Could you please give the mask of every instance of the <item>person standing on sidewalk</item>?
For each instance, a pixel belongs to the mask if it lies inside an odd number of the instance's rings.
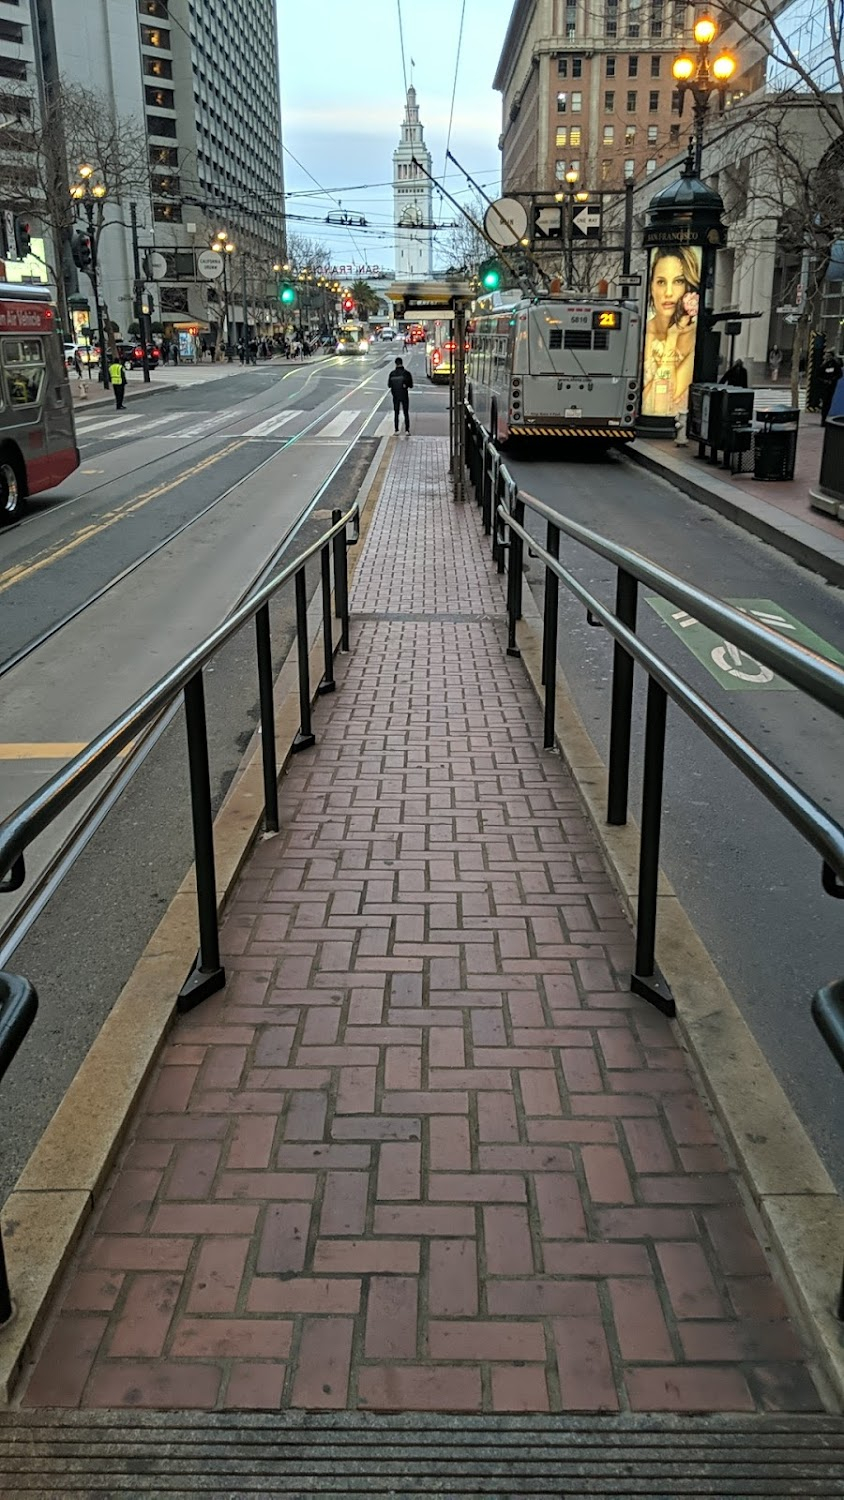
[[[413,386],[412,374],[404,367],[401,357],[395,360],[395,367],[390,373],[388,380],[388,388],[392,397],[394,412],[394,429],[397,434],[399,430],[399,412],[403,413],[405,433],[410,433],[409,412],[409,393]]]
[[[831,351],[824,360],[821,371],[821,425],[825,426],[838,383],[844,371],[844,364],[839,356]]]
[[[122,410],[125,396],[126,377],[123,362],[116,356],[109,365],[109,376],[115,398],[115,406],[117,411]]]

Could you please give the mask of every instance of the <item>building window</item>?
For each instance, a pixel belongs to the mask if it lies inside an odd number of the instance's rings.
[[[582,59],[579,57],[572,57],[572,78],[582,78]]]
[[[658,56],[652,56],[650,62],[650,73],[652,78],[659,78],[661,70],[661,57],[657,55]]]
[[[557,97],[557,113],[564,113],[567,109],[567,93],[563,92],[558,92]]]
[[[652,0],[650,20],[650,35],[654,38],[661,38],[663,33],[663,5],[662,0]]]
[[[169,30],[157,27],[141,26],[141,40],[143,45],[158,49],[171,50],[171,42]]]
[[[558,75],[562,78],[566,78],[568,75],[568,57],[559,57],[557,60],[557,69]]]
[[[581,146],[581,126],[572,126],[570,132],[569,144],[572,146]]]
[[[0,57],[0,77],[5,78],[25,81],[27,77],[27,65],[25,61],[10,58]]]
[[[166,0],[139,0],[139,9],[142,14],[161,19],[168,19],[168,13]]]
[[[157,145],[149,148],[149,158],[151,165],[156,166],[176,167],[178,164],[178,152],[177,148]]]
[[[143,58],[145,75],[160,79],[170,79],[173,75],[173,67],[170,59],[143,54]]]
[[[17,45],[23,44],[23,28],[21,24],[16,22],[0,19],[0,40]]]
[[[575,173],[579,175],[580,169],[581,164],[579,159],[573,159],[570,164],[570,170]]]
[[[635,169],[635,163],[633,159],[626,159],[624,163],[624,173],[625,179],[629,179],[633,177]]]
[[[566,161],[559,159],[555,163],[555,176],[558,181],[562,181],[565,179],[566,165]]]
[[[176,138],[176,121],[169,117],[152,115],[148,114],[146,118],[148,134],[172,138]]]
[[[656,144],[658,136],[658,127],[655,125],[649,125],[647,132],[648,144]]]
[[[675,37],[683,37],[685,30],[685,22],[686,0],[675,0],[673,11],[673,29]]]
[[[658,112],[660,95],[658,91],[649,91],[649,112]]]
[[[610,124],[611,125],[604,125],[603,132],[602,142],[604,146],[610,146],[614,144],[614,126]]]
[[[628,91],[626,107],[628,113],[635,113],[637,108],[637,91]]]
[[[577,15],[576,4],[568,3],[566,7],[565,30],[566,39],[569,40],[574,38],[576,34],[576,19]]]
[[[170,89],[145,86],[145,95],[146,103],[161,108],[174,109],[174,92]]]
[[[628,58],[628,76],[635,79],[638,75],[638,69],[639,59],[637,55],[630,55]]]
[[[616,65],[616,60],[614,56],[606,56],[606,75],[609,79],[615,77]]]
[[[601,163],[601,181],[607,181],[611,175],[612,164],[611,160],[603,159]]]
[[[657,163],[655,159],[649,159],[646,163],[646,174],[649,175],[653,173],[656,169]]]
[[[681,98],[679,90],[673,90],[671,96],[671,107],[673,113],[680,113],[680,106]]]
[[[615,109],[615,95],[614,91],[605,91],[604,98],[604,112],[613,113]]]
[[[678,144],[680,136],[680,127],[677,123],[670,126],[670,140],[671,144]]]
[[[641,0],[628,0],[627,13],[627,34],[629,38],[638,38],[640,34],[640,10]]]
[[[152,191],[170,196],[178,196],[180,192],[180,178],[176,175],[152,177]]]
[[[573,92],[571,98],[571,106],[572,112],[580,112],[582,108],[582,92]]]
[[[618,11],[619,9],[618,0],[605,0],[605,22],[604,24],[605,36],[609,38],[615,38],[618,34]]]
[[[557,148],[565,147],[567,144],[567,127],[558,127],[556,131],[556,143]]]
[[[163,203],[155,203],[153,206],[153,216],[155,221],[160,222],[181,222],[182,218],[182,210],[180,204]]]
[[[625,128],[625,143],[628,148],[633,146],[635,142],[636,127],[632,125],[627,125]]]

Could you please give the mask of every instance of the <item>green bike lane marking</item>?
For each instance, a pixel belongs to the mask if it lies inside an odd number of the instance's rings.
[[[656,596],[646,596],[647,603],[719,683],[728,691],[761,690],[798,691],[767,667],[670,602]],[[844,667],[844,655],[790,612],[769,599],[731,599],[726,602],[789,639],[794,640],[835,664]]]

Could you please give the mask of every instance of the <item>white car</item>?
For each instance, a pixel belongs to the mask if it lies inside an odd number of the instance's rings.
[[[395,331],[390,328],[386,328],[381,331],[380,337],[381,341],[389,342],[393,342],[396,337]]]

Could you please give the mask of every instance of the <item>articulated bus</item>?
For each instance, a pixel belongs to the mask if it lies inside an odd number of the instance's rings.
[[[451,379],[454,362],[454,334],[453,323],[449,320],[439,318],[428,321],[426,328],[426,376],[432,383],[443,382],[448,383]]]
[[[498,445],[529,438],[559,438],[618,443],[633,440],[638,396],[638,367],[642,324],[636,303],[564,293],[517,300],[497,306],[480,304],[467,329],[467,376],[469,400],[480,422]]]
[[[46,288],[0,283],[0,522],[7,524],[18,518],[28,496],[54,487],[78,467],[80,459],[76,444],[71,394],[56,311]]]

